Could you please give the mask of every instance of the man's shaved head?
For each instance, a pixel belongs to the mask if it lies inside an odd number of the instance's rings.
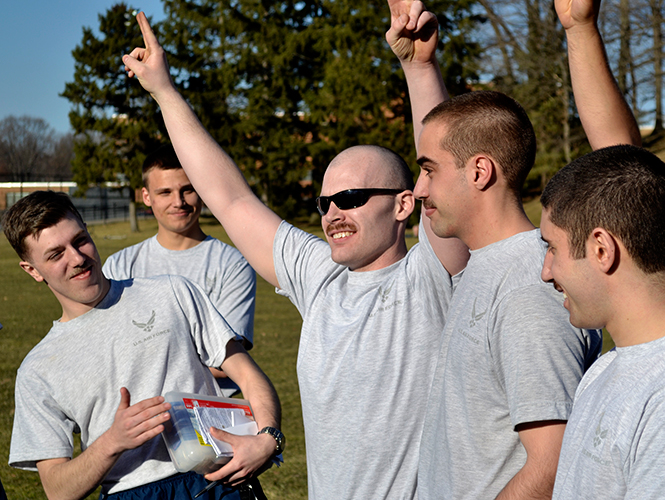
[[[413,178],[413,174],[404,160],[398,154],[387,148],[373,145],[361,145],[351,147],[338,154],[330,163],[328,169],[332,170],[343,165],[347,166],[357,162],[359,167],[371,162],[377,170],[377,182],[381,182],[382,185],[370,186],[363,186],[368,187],[386,188],[408,190],[413,190],[414,185]]]

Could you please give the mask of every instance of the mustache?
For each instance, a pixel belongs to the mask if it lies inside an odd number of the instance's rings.
[[[87,262],[80,266],[77,266],[74,271],[69,277],[70,279],[88,271],[92,266],[92,262]]]
[[[332,231],[357,231],[357,229],[355,225],[344,222],[340,223],[332,224],[326,228],[326,234],[330,235]]]

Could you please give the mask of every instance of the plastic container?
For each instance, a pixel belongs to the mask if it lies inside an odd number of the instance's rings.
[[[196,406],[214,408],[229,408],[242,409],[247,417],[254,419],[250,404],[247,400],[178,392],[167,392],[164,397],[171,405],[169,412],[171,417],[165,424],[165,429],[162,434],[172,461],[177,471],[182,472],[193,471],[200,474],[206,474],[218,469],[232,459],[232,450],[229,444],[225,456],[217,456],[212,446],[205,443],[201,435],[194,409]],[[236,434],[247,434],[246,429],[231,427],[224,430]],[[257,425],[252,421],[254,430]]]

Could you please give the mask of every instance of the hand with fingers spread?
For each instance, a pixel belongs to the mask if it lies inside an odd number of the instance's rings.
[[[136,47],[129,55],[124,55],[122,59],[126,70],[130,78],[136,76],[143,88],[147,91],[159,102],[158,96],[165,91],[176,90],[170,75],[166,54],[156,38],[144,13],[140,12],[136,17],[144,39],[145,48]]]
[[[105,435],[111,454],[118,455],[128,450],[134,449],[160,434],[164,429],[164,424],[170,417],[168,411],[170,407],[169,403],[164,402],[164,398],[160,396],[144,400],[133,405],[130,404],[130,393],[124,386],[121,390],[121,401],[118,407],[113,423]]]
[[[597,21],[601,0],[555,0],[555,8],[560,21],[565,30],[578,27],[588,26],[595,27]]]
[[[270,459],[274,453],[276,446],[275,439],[267,434],[261,434],[254,436],[240,436],[231,434],[215,428],[211,428],[212,436],[231,445],[234,453],[233,459],[220,469],[205,476],[206,480],[213,481],[222,479],[233,486],[237,485],[269,468],[271,464]]]
[[[386,39],[395,54],[403,64],[412,62],[421,63],[426,63],[434,60],[438,37],[438,22],[434,14],[426,10],[423,3],[418,0],[388,0],[391,13],[391,27],[386,34]]]

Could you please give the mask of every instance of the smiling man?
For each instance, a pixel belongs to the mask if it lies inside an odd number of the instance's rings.
[[[142,194],[145,205],[151,207],[158,224],[158,231],[156,235],[140,243],[124,249],[110,256],[104,264],[103,271],[109,279],[122,280],[137,277],[146,277],[168,274],[183,276],[202,287],[215,306],[236,333],[242,335],[244,347],[248,350],[253,347],[253,329],[256,283],[256,273],[236,249],[210,236],[205,235],[199,224],[202,202],[181,166],[171,144],[161,147],[146,157],[143,166],[143,184]],[[223,373],[213,368],[213,374],[217,377],[225,395],[230,396],[238,389]]]
[[[418,455],[423,418],[419,404],[426,399],[430,387],[446,308],[452,292],[452,280],[426,238],[407,252],[405,230],[414,205],[412,173],[404,161],[390,150],[376,146],[357,146],[344,151],[332,160],[325,174],[318,203],[326,242],[283,221],[253,194],[237,166],[204,129],[185,100],[178,93],[171,80],[164,53],[142,13],[138,16],[146,48],[138,48],[122,58],[131,76],[135,75],[160,105],[171,140],[189,178],[236,245],[257,272],[294,303],[303,317],[297,367],[305,430],[309,499],[410,499],[416,496]],[[456,241],[449,241],[447,268],[453,275],[466,260],[467,250]]]
[[[557,500],[588,498],[619,499],[661,499],[665,489],[665,337],[665,164],[653,154],[632,146],[618,146],[593,152],[576,160],[556,174],[548,184],[541,198],[543,207],[541,233],[548,246],[541,278],[552,283],[565,297],[564,304],[574,325],[587,328],[605,326],[617,347],[600,358],[585,375],[577,389],[572,413],[565,432],[553,496]]]
[[[170,406],[161,396],[170,390],[220,396],[220,391],[206,366],[221,367],[240,386],[253,408],[259,426],[271,429],[279,426],[280,404],[270,382],[246,353],[240,341],[200,288],[177,275],[112,282],[103,275],[98,252],[80,215],[65,193],[37,191],[20,200],[7,211],[3,219],[4,234],[21,259],[20,266],[38,282],[45,283],[61,304],[62,314],[42,341],[28,353],[17,373],[15,396],[16,402],[9,462],[12,467],[38,471],[48,498],[81,498],[100,485],[106,498],[190,498],[207,485],[204,479],[196,473],[177,474],[159,434],[164,428]],[[234,446],[234,459],[209,477],[235,483],[253,475],[275,452],[275,441],[271,435],[224,438]],[[222,483],[214,492],[215,498],[239,494]],[[73,435],[80,432],[82,453],[73,458]]]
[[[470,92],[449,99],[435,58],[437,17],[425,11],[421,2],[389,0],[393,22],[386,38],[401,61],[407,80],[414,118],[420,175],[413,194],[423,201],[424,212],[432,225],[423,225],[441,237],[458,237],[472,252],[451,301],[425,417],[418,476],[418,499],[543,499],[551,496],[563,433],[572,405],[572,396],[582,376],[600,352],[600,332],[572,328],[558,292],[539,278],[545,251],[539,233],[527,217],[522,206],[521,189],[534,161],[537,147],[534,130],[524,109],[514,99],[495,91]],[[592,0],[555,0],[555,9],[566,32],[571,76],[577,108],[592,148],[640,140],[637,125],[611,74],[596,23],[600,2]],[[415,47],[407,41],[415,28],[433,33],[429,43]]]

